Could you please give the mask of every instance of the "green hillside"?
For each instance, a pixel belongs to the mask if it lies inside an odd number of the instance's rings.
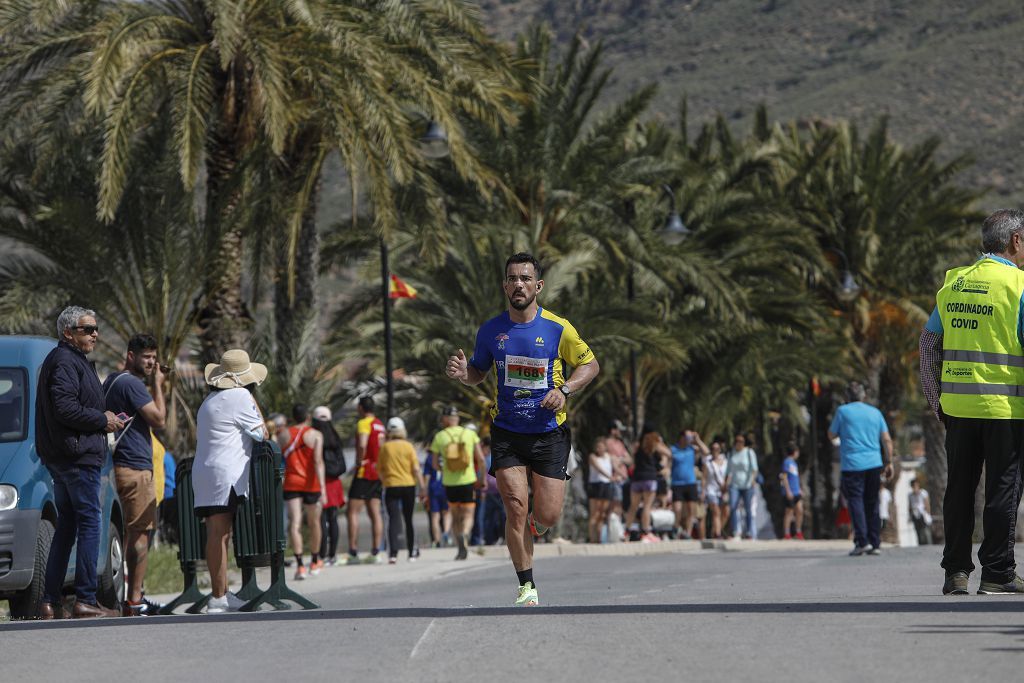
[[[895,138],[911,144],[932,133],[942,136],[945,154],[971,152],[977,165],[963,180],[992,190],[983,203],[988,207],[1024,204],[1024,178],[1019,170],[1024,149],[1024,6],[1020,0],[963,1],[956,0],[873,1],[785,0],[484,0],[482,4],[488,23],[499,37],[510,38],[534,20],[549,22],[563,42],[578,30],[591,42],[604,41],[607,66],[615,70],[607,97],[617,99],[643,84],[657,82],[661,90],[651,113],[673,119],[683,93],[689,97],[692,124],[720,112],[743,127],[758,102],[768,103],[773,118],[848,118],[864,123],[888,113]]]

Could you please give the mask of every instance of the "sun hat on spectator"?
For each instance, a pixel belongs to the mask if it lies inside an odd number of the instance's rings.
[[[221,389],[227,389],[246,386],[250,384],[260,384],[266,379],[268,371],[265,365],[251,362],[250,358],[247,352],[241,349],[232,349],[225,352],[222,356],[219,363],[211,363],[206,366],[204,372],[205,379],[208,385]]]

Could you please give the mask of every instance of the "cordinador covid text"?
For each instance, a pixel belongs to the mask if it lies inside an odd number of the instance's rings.
[[[957,302],[950,302],[946,304],[946,312],[953,313],[962,313],[991,316],[993,313],[993,306],[991,305],[969,303]]]

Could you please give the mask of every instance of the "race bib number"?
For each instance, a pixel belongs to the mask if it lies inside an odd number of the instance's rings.
[[[508,355],[506,361],[505,386],[529,389],[545,389],[548,385],[547,371],[548,367],[548,359]]]

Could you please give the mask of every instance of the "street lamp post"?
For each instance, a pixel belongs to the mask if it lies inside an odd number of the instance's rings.
[[[668,184],[664,184],[660,187],[669,198],[671,208],[660,231],[661,235],[665,242],[671,245],[678,244],[689,236],[691,232],[686,226],[678,212],[674,193]],[[638,437],[640,430],[639,422],[637,360],[636,349],[630,349],[630,391],[632,422],[632,427],[634,438]],[[627,281],[627,299],[631,306],[635,299],[635,291],[634,268],[630,266]]]
[[[389,255],[387,244],[382,235],[380,239],[381,274],[385,352],[386,402],[386,414],[389,420],[394,414],[394,389],[392,343],[392,334],[390,314],[391,305],[390,288]]]
[[[632,434],[635,440],[639,434],[638,409],[638,393],[637,362],[637,357],[635,348],[630,348],[630,387],[631,409],[631,418]],[[628,274],[627,283],[627,298],[631,309],[635,298],[634,279],[634,270],[631,264]]]

